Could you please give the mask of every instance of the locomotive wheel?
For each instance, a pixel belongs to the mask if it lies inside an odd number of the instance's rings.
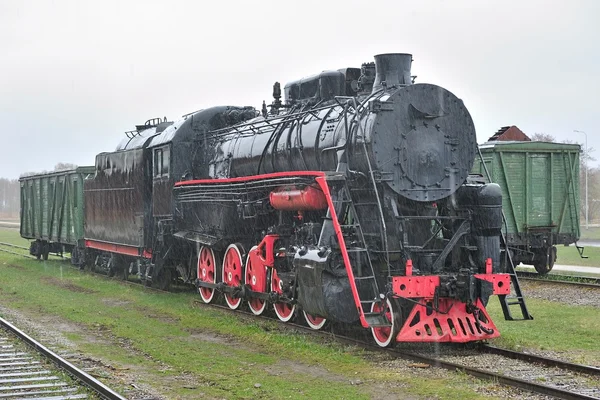
[[[199,250],[197,265],[197,276],[199,281],[211,283],[216,283],[216,265],[214,251],[208,247],[204,246]],[[215,292],[214,288],[199,287],[198,290],[203,302],[209,304],[214,298]]]
[[[242,255],[243,250],[239,244],[232,244],[226,249],[223,260],[222,280],[227,286],[236,287],[240,286],[242,279],[242,268],[243,264]],[[230,294],[225,293],[225,299],[228,306],[232,309],[238,309],[243,300],[239,297],[235,297]]]
[[[266,292],[267,283],[267,270],[265,266],[252,262],[252,257],[249,255],[259,246],[253,246],[246,261],[245,274],[245,283],[252,291],[261,292]],[[248,305],[252,313],[256,315],[261,315],[264,311],[266,307],[266,301],[254,298],[252,298],[248,301]]]
[[[307,313],[304,310],[303,313],[305,320],[307,324],[311,329],[318,330],[322,329],[326,324],[327,323],[327,319]]]
[[[274,310],[277,316],[280,320],[284,322],[288,322],[293,316],[295,311],[296,306],[288,303],[282,302],[278,302],[273,304]],[[273,269],[272,272],[271,286],[271,290],[279,294],[283,294],[283,282],[279,278],[275,269]]]
[[[390,326],[372,327],[371,330],[373,337],[378,346],[383,347],[387,347],[393,344],[394,340],[400,329],[400,319],[399,314],[401,311],[399,304],[396,300],[388,298],[384,303],[372,303],[371,312],[383,313],[388,321],[392,324]]]

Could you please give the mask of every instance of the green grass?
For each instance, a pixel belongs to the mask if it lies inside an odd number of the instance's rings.
[[[0,227],[0,242],[4,242],[16,245],[27,247],[29,246],[30,242],[29,240],[21,238],[20,235],[19,229],[12,228]]]
[[[557,246],[557,258],[556,263],[566,265],[589,266],[596,267],[600,267],[600,247],[586,246],[583,254],[589,258],[581,258],[576,247],[572,245],[570,246]]]
[[[472,386],[491,385],[451,372],[450,377],[428,376],[421,370],[402,374],[371,361],[377,357],[355,348],[282,329],[279,324],[259,321],[254,318],[239,317],[197,304],[195,293],[156,293],[81,272],[60,261],[41,262],[0,254],[0,303],[7,307],[19,310],[32,318],[41,317],[67,321],[81,328],[67,336],[83,351],[117,368],[144,371],[138,374],[138,382],[156,387],[170,398],[206,398],[265,399],[296,398],[366,399],[376,397],[402,398],[406,396],[447,399],[482,399]],[[361,379],[361,385],[350,384],[355,379]]]
[[[584,225],[581,228],[581,240],[600,240],[600,227],[589,227],[587,230]]]
[[[535,319],[531,321],[505,321],[499,302],[496,298],[492,298],[487,308],[492,318],[503,336],[493,341],[498,345],[516,349],[527,348],[565,352],[565,356],[569,357],[576,362],[583,362],[597,366],[600,362],[600,313],[600,308],[594,307],[572,306],[562,303],[530,298],[526,299],[528,309]],[[512,312],[517,312],[515,307]]]
[[[199,397],[248,399],[311,398],[339,398],[406,397],[452,399],[476,399],[484,397],[475,391],[474,386],[489,385],[457,373],[443,377],[419,369],[400,373],[391,368],[381,367],[379,356],[369,355],[358,349],[283,330],[278,324],[235,316],[197,304],[195,293],[160,294],[81,272],[60,261],[38,262],[0,253],[0,302],[3,306],[19,310],[32,318],[49,316],[75,324],[82,329],[66,334],[85,353],[103,360],[114,367],[139,371],[137,382],[155,387],[170,398],[190,399]],[[554,302],[532,299],[527,300],[530,311],[536,318],[532,321],[504,321],[497,299],[492,297],[488,308],[502,335],[495,344],[515,348],[551,349],[565,352],[573,361],[600,364],[600,309],[591,307],[576,307]],[[0,241],[18,240],[18,231],[0,228]],[[353,385],[349,382],[359,377],[362,385]],[[188,377],[193,384],[181,382],[181,377]],[[562,250],[575,249],[559,247],[559,258]],[[89,340],[103,337],[111,340]]]

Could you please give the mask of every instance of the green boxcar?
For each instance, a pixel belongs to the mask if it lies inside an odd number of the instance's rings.
[[[20,233],[23,238],[34,240],[30,248],[30,253],[40,258],[47,259],[50,252],[59,253],[65,251],[73,253],[79,248],[83,248],[84,228],[84,213],[83,182],[87,176],[94,174],[96,168],[92,166],[23,177],[19,179],[20,183],[21,206],[20,215]],[[72,257],[75,263],[77,257]]]
[[[508,246],[512,251],[514,262],[534,265],[538,273],[546,273],[551,270],[556,259],[556,244],[568,245],[576,242],[580,236],[580,197],[579,178],[580,146],[576,144],[569,144],[542,142],[505,142],[499,141],[486,143],[479,146],[488,172],[491,176],[491,181],[501,185],[503,196],[503,211],[506,219],[505,232]],[[480,159],[476,159],[473,172],[488,177]]]

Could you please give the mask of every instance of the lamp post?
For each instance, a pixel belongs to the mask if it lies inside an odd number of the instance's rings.
[[[585,156],[584,154],[585,160],[585,215],[586,229],[590,228],[589,227],[588,212],[589,209],[588,204],[588,168],[587,161],[588,153],[587,136],[586,132],[577,130],[572,131],[576,133],[580,133],[584,134],[585,138]]]

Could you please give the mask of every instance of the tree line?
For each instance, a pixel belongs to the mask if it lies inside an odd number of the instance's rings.
[[[596,160],[591,155],[594,151],[593,147],[586,150],[582,147],[580,171],[580,183],[581,215],[582,227],[585,222],[585,176],[587,170],[588,178],[588,219],[595,222],[600,221],[600,168],[594,168],[589,166],[591,162]],[[0,218],[16,218],[19,216],[20,203],[20,186],[17,179],[12,179],[0,178]],[[540,141],[555,142],[555,138],[550,135],[541,133],[537,133],[532,135],[531,139]],[[66,170],[76,168],[76,165],[68,163],[59,163],[55,166],[54,171]],[[23,173],[21,177],[32,175],[35,173]],[[49,171],[44,171],[40,173],[45,173]]]
[[[19,217],[20,207],[20,184],[18,179],[14,179],[0,178],[0,218],[4,218],[11,219]],[[33,175],[72,169],[77,168],[77,165],[68,163],[57,163],[53,171],[44,171],[35,173],[29,172],[20,175],[22,177]]]
[[[600,221],[600,168],[596,167],[591,167],[590,164],[596,160],[592,155],[596,150],[592,147],[586,148],[580,143],[566,139],[563,143],[572,144],[578,144],[581,146],[580,161],[580,219],[582,228],[585,224],[585,199],[586,201],[585,185],[586,171],[588,180],[588,219],[590,223],[596,223]],[[556,142],[555,138],[551,135],[543,133],[536,133],[531,136],[532,141]]]
[[[0,178],[0,218],[15,218],[19,216],[20,202],[20,186],[18,180],[12,179]]]

